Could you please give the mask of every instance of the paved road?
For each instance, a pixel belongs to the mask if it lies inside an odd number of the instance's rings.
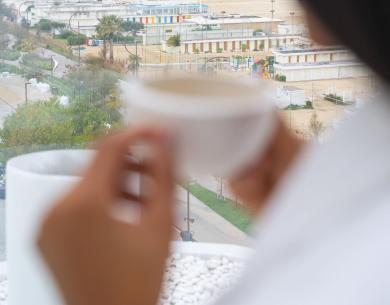
[[[250,237],[212,210],[192,195],[190,197],[190,209],[191,213],[190,216],[196,221],[191,225],[191,229],[194,233],[194,238],[199,242],[222,243],[235,244],[249,246],[252,242]],[[183,220],[186,218],[187,194],[186,190],[179,188],[177,196],[178,202],[178,215],[177,224],[182,229],[186,229],[186,222]]]
[[[191,216],[195,221],[191,226],[191,231],[193,231],[195,239],[200,242],[237,244],[247,246],[251,244],[251,238],[220,216],[201,202],[191,194],[190,198]],[[177,195],[177,219],[176,224],[180,229],[185,230],[186,228],[186,223],[184,220],[187,214],[186,209],[186,202],[187,194],[185,190],[179,187]],[[0,261],[5,260],[5,204],[4,200],[0,200]],[[174,239],[178,239],[178,234],[176,234]]]
[[[77,62],[70,59],[60,54],[56,53],[51,50],[46,49],[41,47],[38,47],[34,52],[42,57],[50,59],[52,55],[58,65],[56,68],[53,73],[53,76],[61,78],[62,77],[68,72],[68,66],[73,67],[77,66],[78,64]]]

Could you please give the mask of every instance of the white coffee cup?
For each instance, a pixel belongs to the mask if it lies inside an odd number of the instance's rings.
[[[48,151],[19,156],[10,160],[7,165],[7,193],[6,201],[7,207],[6,223],[7,239],[7,261],[9,285],[8,305],[23,305],[31,303],[45,305],[60,305],[64,304],[49,273],[38,252],[36,245],[37,234],[42,220],[55,201],[66,192],[80,180],[79,174],[90,162],[94,154],[92,151],[82,150],[69,150],[65,151]]]
[[[47,213],[59,198],[69,191],[80,181],[80,174],[91,164],[96,152],[92,150],[58,150],[56,151],[46,151],[23,155],[13,158],[7,163],[6,220],[7,242],[7,270],[9,282],[9,290],[8,305],[38,304],[43,305],[63,305],[64,303],[58,291],[51,275],[43,262],[36,246],[37,236],[42,222]],[[113,216],[124,221],[137,220],[137,209],[119,205],[113,208]],[[139,176],[130,175],[126,182],[126,187],[134,193],[139,192]]]
[[[257,158],[268,144],[276,125],[276,117],[272,101],[271,90],[266,82],[246,80],[220,80],[197,77],[171,78],[156,80],[122,82],[121,87],[126,107],[126,122],[131,126],[153,122],[157,123],[170,130],[174,137],[176,145],[175,149],[176,159],[180,174],[202,175],[211,174],[227,177],[237,174]]]

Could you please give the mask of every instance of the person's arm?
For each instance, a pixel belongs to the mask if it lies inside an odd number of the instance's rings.
[[[72,191],[56,204],[47,217],[42,226],[38,242],[39,249],[52,272],[67,304],[76,305],[156,305],[165,268],[165,261],[168,256],[171,237],[173,190],[174,186],[166,136],[155,131],[144,129],[123,133],[112,137],[103,142],[92,165],[87,171],[83,179]],[[113,208],[118,202],[124,200],[128,203],[136,201],[142,206],[140,222],[136,225],[115,220],[112,215]],[[123,191],[124,177],[128,172],[141,172],[149,178],[147,197],[141,198]],[[150,142],[154,155],[140,166],[129,162],[126,156],[129,147],[140,140]]]

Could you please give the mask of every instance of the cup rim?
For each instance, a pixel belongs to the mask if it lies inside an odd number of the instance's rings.
[[[253,88],[253,94],[247,95],[243,95],[239,101],[227,101],[225,96],[187,96],[180,94],[172,94],[152,88],[146,88],[147,81],[141,81],[137,80],[132,82],[121,82],[122,96],[129,110],[133,108],[149,111],[162,115],[183,118],[202,120],[213,119],[213,120],[224,119],[230,119],[245,116],[251,116],[265,113],[274,108],[273,98],[271,94],[270,85],[265,81],[257,83],[250,80],[238,80],[234,82],[240,83]],[[202,99],[209,99],[204,103],[198,101]],[[172,81],[181,79],[175,78],[167,78]],[[186,78],[189,80],[196,80],[200,78]],[[185,99],[185,105],[183,108],[183,100]],[[231,80],[227,83],[234,84]],[[236,100],[240,96],[235,96]]]
[[[63,154],[71,154],[73,155],[82,153],[89,156],[87,156],[88,161],[94,154],[96,151],[87,149],[65,149],[61,150],[51,150],[35,152],[21,155],[11,158],[7,163],[7,175],[11,172],[18,172],[26,176],[34,177],[38,178],[62,179],[77,180],[81,178],[81,175],[75,175],[65,173],[61,174],[55,174],[45,173],[35,170],[26,167],[26,164],[30,164],[35,161],[41,160],[45,160],[41,157]]]

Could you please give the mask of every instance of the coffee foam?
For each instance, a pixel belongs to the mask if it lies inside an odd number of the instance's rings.
[[[236,98],[256,94],[257,90],[251,86],[238,82],[217,80],[213,80],[196,78],[194,79],[185,78],[183,79],[173,79],[153,81],[149,81],[145,83],[145,88],[155,90],[167,94],[177,95],[191,97],[215,97]]]

